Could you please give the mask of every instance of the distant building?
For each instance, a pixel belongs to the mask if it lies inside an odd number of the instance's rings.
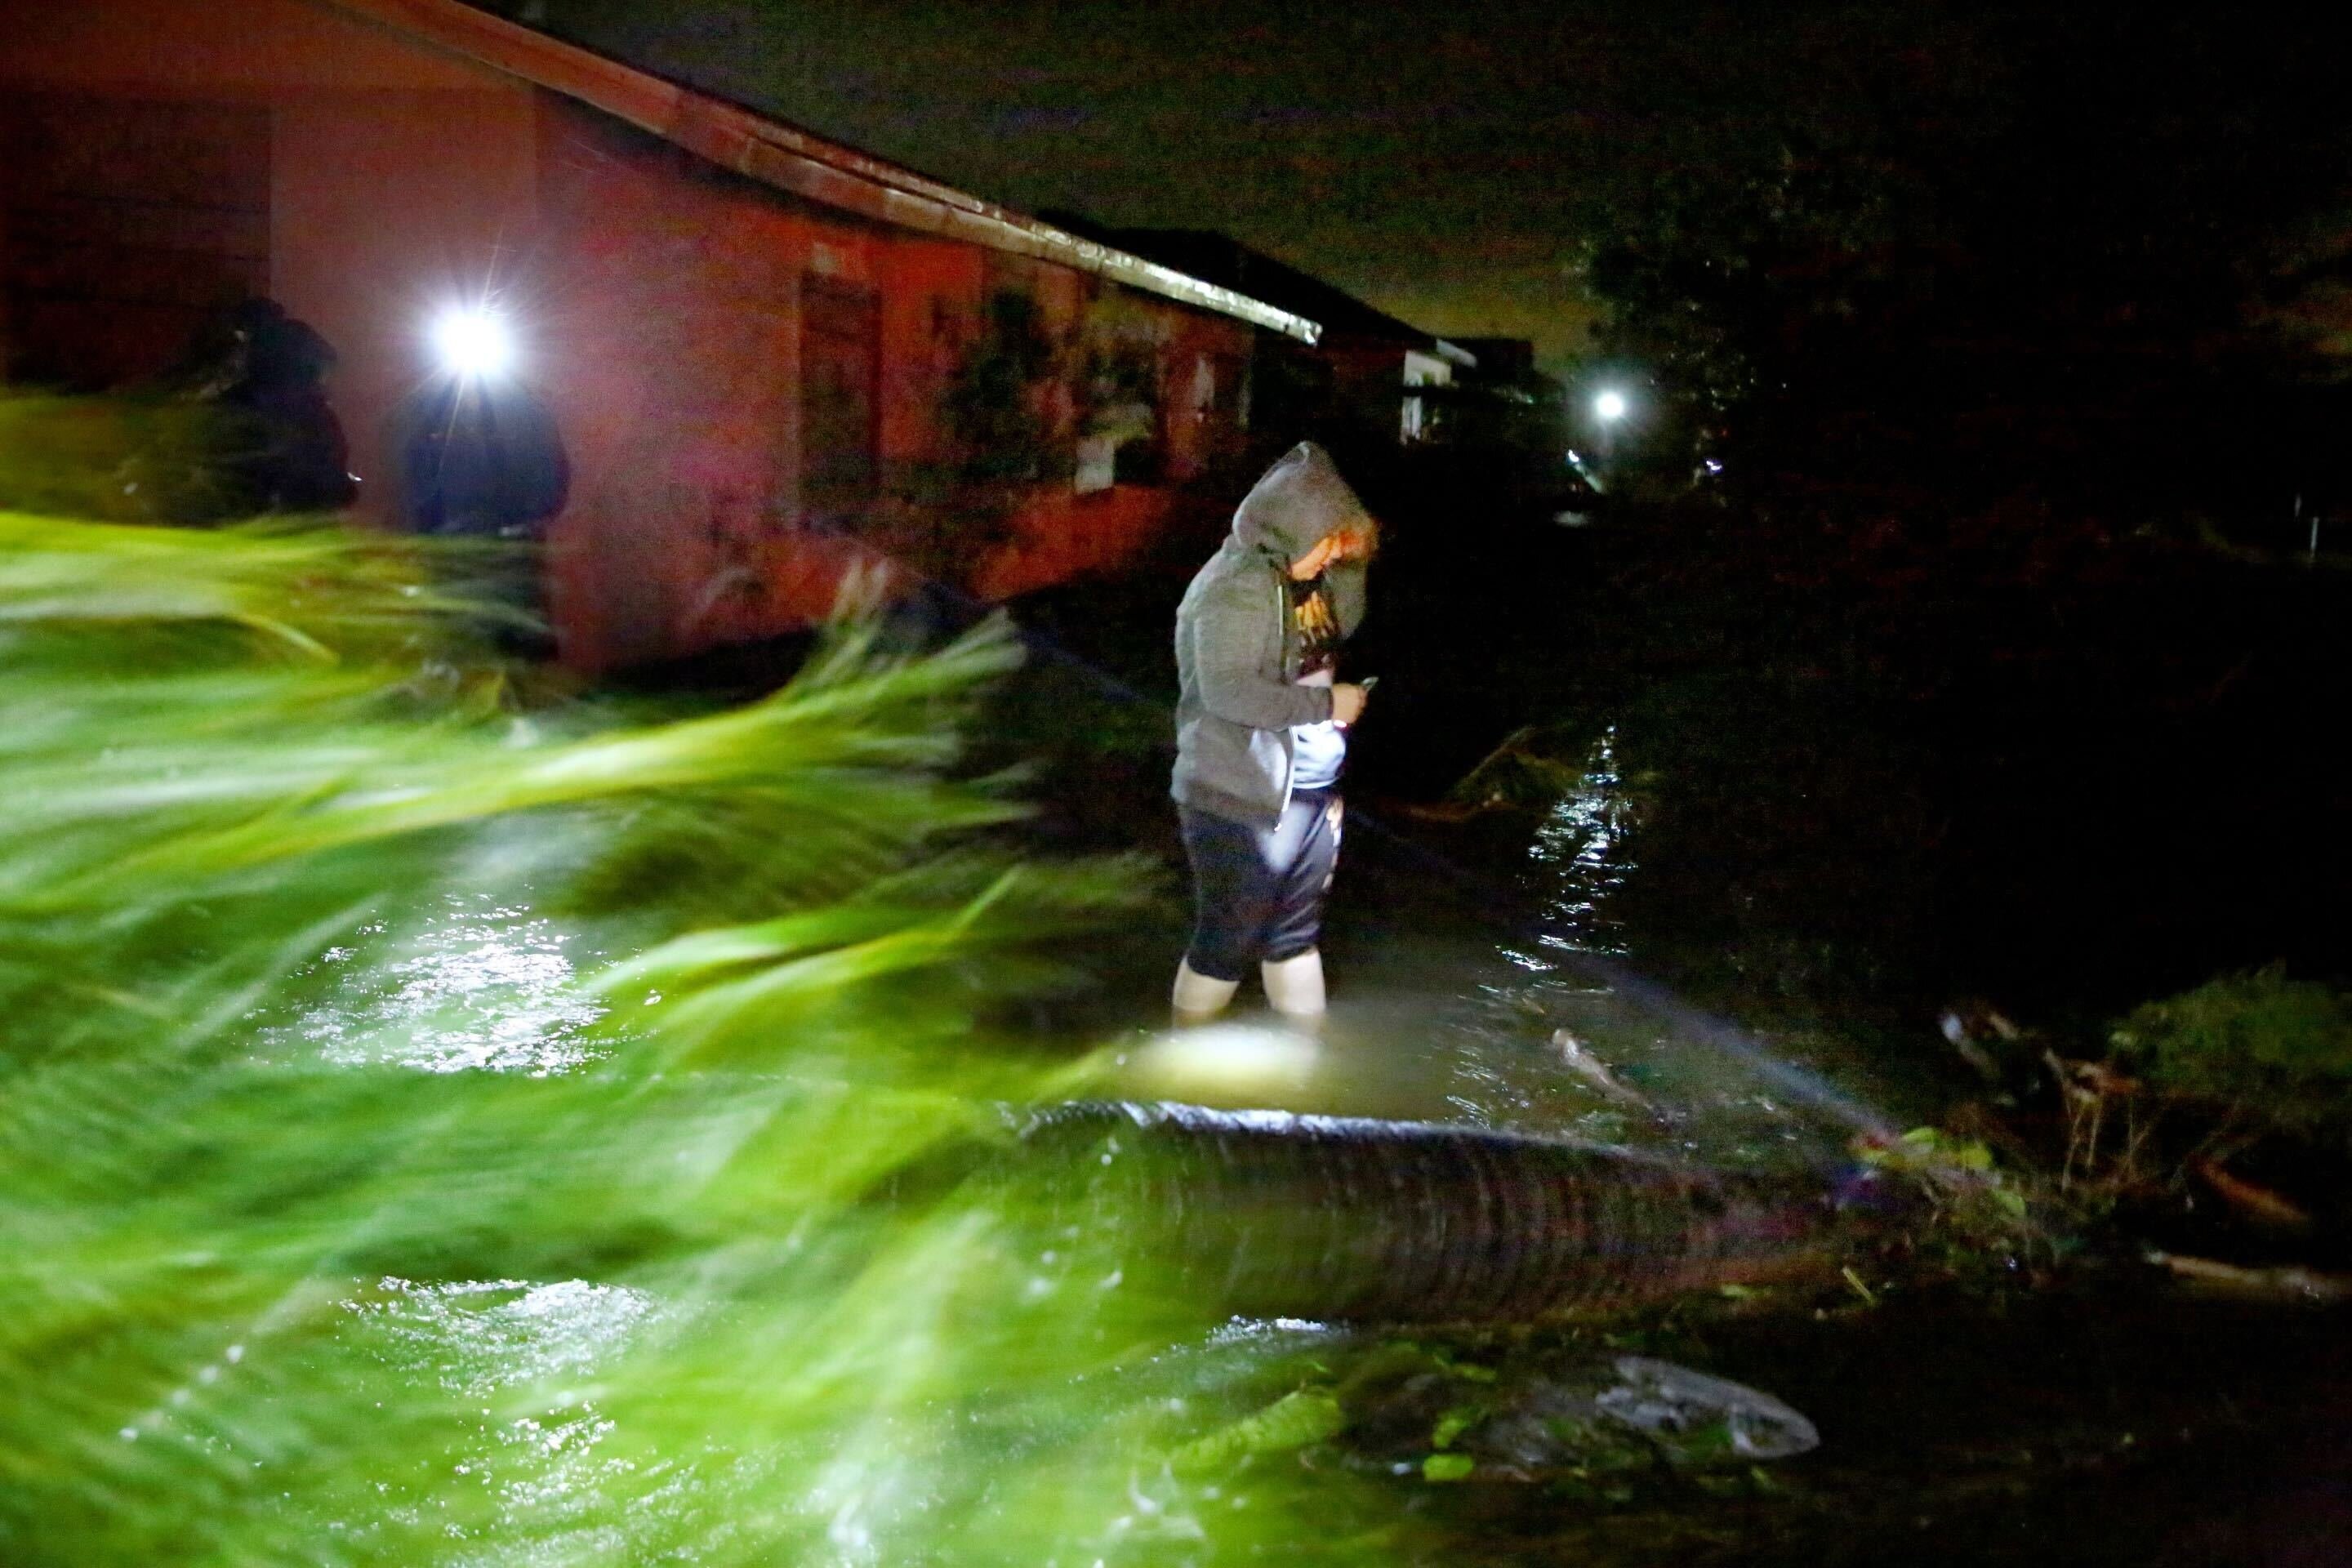
[[[1452,421],[1448,437],[1457,445],[1516,451],[1548,465],[1561,462],[1568,444],[1566,390],[1559,381],[1538,369],[1534,342],[1525,339],[1480,336],[1455,340],[1476,358],[1475,371],[1461,378],[1449,410]]]
[[[1441,434],[1444,388],[1478,364],[1472,351],[1389,315],[1326,281],[1221,233],[1204,230],[1113,228],[1055,214],[1056,222],[1112,246],[1314,321],[1323,329],[1312,342],[1293,337],[1262,341],[1255,359],[1251,421],[1255,429],[1309,428],[1334,420],[1411,446]]]
[[[1454,341],[1475,357],[1478,380],[1492,384],[1519,384],[1541,376],[1537,368],[1535,342],[1530,339],[1486,336],[1461,337]]]
[[[569,458],[568,499],[550,527],[552,612],[565,658],[590,668],[635,663],[799,627],[826,608],[853,565],[890,557],[995,598],[1118,563],[1179,517],[1183,487],[1241,443],[1256,344],[1315,342],[1312,316],[982,201],[902,168],[447,0],[0,0],[0,372],[16,380],[109,388],[155,376],[235,301],[267,297],[325,338],[339,358],[326,388],[346,432],[364,517],[397,522],[395,411],[436,373],[430,323],[454,305],[489,303],[514,334],[517,374],[542,401]]]

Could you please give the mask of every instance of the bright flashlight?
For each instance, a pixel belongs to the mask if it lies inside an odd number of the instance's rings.
[[[512,333],[503,318],[485,307],[452,307],[438,317],[432,327],[432,343],[445,371],[459,378],[478,379],[500,375],[512,365],[515,352]]]
[[[1604,423],[1612,423],[1622,417],[1628,411],[1628,401],[1620,392],[1612,390],[1601,392],[1594,399],[1592,405],[1594,415]]]

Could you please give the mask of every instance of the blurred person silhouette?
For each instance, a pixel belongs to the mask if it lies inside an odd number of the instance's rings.
[[[183,398],[215,408],[224,416],[214,438],[212,482],[197,521],[278,512],[312,512],[340,510],[355,500],[359,482],[349,471],[348,440],[325,390],[325,379],[336,363],[337,353],[323,335],[267,297],[254,297],[230,306],[199,329],[179,365],[166,376]]]
[[[505,542],[512,552],[465,564],[466,584],[530,618],[541,630],[527,633],[505,625],[494,632],[494,639],[509,650],[541,658],[553,650],[545,628],[545,596],[538,547],[544,542],[546,522],[562,509],[571,486],[568,457],[552,413],[533,390],[511,372],[445,365],[399,405],[393,416],[402,518],[410,531],[424,535]]]

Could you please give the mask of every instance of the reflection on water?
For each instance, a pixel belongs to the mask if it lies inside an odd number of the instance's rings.
[[[1544,946],[1613,954],[1625,952],[1622,922],[1613,916],[1609,903],[1633,868],[1626,839],[1632,824],[1615,755],[1616,728],[1612,724],[1593,744],[1578,785],[1547,812],[1528,851],[1545,887],[1541,906],[1542,931],[1538,940]],[[1544,968],[1538,960],[1520,959],[1525,968]]]
[[[1636,824],[1612,724],[1598,731],[1570,787],[1530,823],[1517,874],[1495,882],[1467,929],[1443,929],[1428,918],[1421,877],[1360,866],[1343,876],[1334,919],[1332,1013],[1312,1039],[1263,1011],[1246,1010],[1207,1030],[1139,1035],[1122,1057],[1118,1090],[1133,1098],[1317,1113],[1462,1122],[1503,1131],[1647,1147],[1700,1162],[1734,1165],[1816,1164],[1836,1159],[1857,1122],[1852,1090],[1874,1102],[1885,1089],[1842,1042],[1818,1031],[1761,1039],[1727,1021],[1705,1016],[1643,979],[1619,903],[1639,861]]]
[[[540,1537],[540,1552],[504,1548],[478,1562],[576,1561],[582,1540],[563,1537],[579,1529],[616,1547],[610,1493],[632,1474],[632,1463],[599,1453],[616,1426],[598,1410],[591,1393],[598,1374],[633,1347],[660,1318],[660,1308],[646,1292],[577,1279],[539,1284],[508,1279],[429,1285],[391,1277],[343,1304],[362,1352],[396,1367],[406,1376],[436,1384],[479,1416],[452,1436],[450,1472],[486,1495],[501,1532]],[[497,1400],[529,1389],[536,1414],[517,1415],[499,1410]],[[423,1513],[395,1502],[383,1516],[396,1526],[432,1524]]]
[[[1517,905],[1498,898],[1475,931],[1435,930],[1407,894],[1374,930],[1334,945],[1334,1009],[1319,1032],[1305,1033],[1253,1008],[1204,1030],[1137,1032],[1112,1089],[1139,1099],[1446,1121],[1660,1149],[1713,1164],[1765,1163],[1801,1158],[1813,1131],[1752,1075],[1575,961],[1628,955],[1615,900],[1634,868],[1633,826],[1612,730],[1596,739],[1577,785],[1532,826]],[[357,1343],[460,1405],[448,1462],[479,1494],[500,1545],[465,1563],[658,1560],[667,1535],[719,1532],[745,1477],[671,1454],[666,1478],[630,1469],[648,1457],[641,1432],[618,1433],[593,1394],[601,1375],[664,1321],[664,1305],[647,1292],[583,1280],[425,1283],[389,1279],[346,1303]],[[577,993],[578,938],[516,901],[483,895],[450,901],[440,917],[411,931],[375,930],[325,960],[322,996],[269,1034],[284,1052],[341,1064],[552,1075],[589,1063],[598,1008]],[[965,1445],[948,1436],[974,1413],[882,1421],[800,1471],[789,1487],[835,1562],[881,1562],[935,1525],[943,1475],[1019,1478],[1022,1447],[1068,1423],[1152,1420],[1195,1433],[1265,1403],[1348,1342],[1340,1331],[1290,1321],[1244,1324],[1169,1345],[1089,1394],[1038,1396],[1055,1415],[1025,1437],[981,1401],[992,1437]],[[1277,1478],[1228,1490],[1148,1466],[1130,1476],[1108,1514],[1071,1531],[1090,1561],[1156,1560],[1216,1541],[1218,1519],[1288,1495]],[[404,1500],[388,1500],[382,1519],[401,1529],[432,1531],[438,1521]],[[1343,884],[1342,899],[1370,897],[1370,884]]]
[[[1146,1038],[1122,1060],[1124,1091],[1134,1099],[1174,1100],[1227,1108],[1293,1106],[1304,1098],[1328,1098],[1333,1087],[1323,1084],[1335,1066],[1320,1039],[1270,1018],[1227,1020]]]
[[[626,1345],[658,1316],[655,1300],[644,1291],[576,1279],[539,1285],[519,1280],[468,1281],[433,1286],[388,1277],[372,1292],[345,1304],[382,1346],[383,1355],[426,1371],[450,1393],[470,1397],[576,1374],[584,1377]]]
[[[1266,1014],[1249,1013],[1204,1028],[1139,1034],[1119,1056],[1112,1088],[1120,1098],[1320,1114],[1458,1122],[1497,1130],[1654,1148],[1695,1159],[1764,1164],[1843,1142],[1842,1130],[1797,1114],[1769,1083],[1609,988],[1552,975],[1531,977],[1493,952],[1458,954],[1457,988],[1407,991],[1370,972],[1338,996],[1322,1028],[1311,1037]]]
[[[604,1009],[578,992],[569,934],[551,920],[485,895],[450,896],[445,917],[404,934],[370,927],[360,942],[392,946],[395,956],[357,946],[331,949],[320,963],[356,978],[337,984],[292,1023],[266,1029],[261,1037],[275,1051],[301,1050],[341,1065],[396,1065],[434,1072],[482,1070],[546,1075],[578,1068],[599,1054],[586,1035]]]
[[[1594,742],[1576,786],[1545,812],[1529,842],[1522,903],[1533,910],[1532,931],[1492,928],[1469,942],[1432,934],[1408,908],[1377,922],[1373,940],[1342,954],[1329,1018],[1312,1039],[1269,1015],[1245,1016],[1205,1028],[1142,1037],[1121,1058],[1120,1089],[1138,1098],[1176,1100],[1217,1106],[1443,1121],[1611,1141],[1641,1141],[1657,1131],[1570,1066],[1550,1041],[1557,1028],[1572,1026],[1636,1087],[1663,1042],[1657,1021],[1593,986],[1561,976],[1558,951],[1622,954],[1623,931],[1610,904],[1632,870],[1630,809],[1623,795],[1612,725]],[[1380,898],[1352,886],[1340,897]]]

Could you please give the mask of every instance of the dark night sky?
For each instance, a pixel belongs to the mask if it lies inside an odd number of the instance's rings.
[[[873,5],[856,0],[690,0],[657,7],[629,0],[546,0],[543,26],[578,41],[705,87],[1024,210],[1071,208],[1116,224],[1217,227],[1300,264],[1436,332],[1531,335],[1553,361],[1580,340],[1587,311],[1571,274],[1559,200],[1607,153],[1613,59],[1654,29],[1560,4],[1492,4],[1473,7],[1248,4]]]
[[[528,13],[551,31],[766,110],[1024,210],[1072,209],[1117,225],[1216,227],[1300,265],[1433,331],[1531,336],[1554,368],[1582,342],[1590,311],[1572,268],[1580,200],[1740,148],[1749,127],[1789,116],[1829,129],[1904,119],[1929,142],[1967,139],[2034,103],[2034,123],[2095,149],[2074,166],[2093,171],[2133,150],[2115,138],[2116,95],[2221,125],[2246,102],[2282,94],[2342,103],[2333,46],[2288,12],[2077,8],[2053,27],[2041,5],[1797,0],[1769,8],[1676,0],[1469,0],[1449,6],[1296,0],[891,5],[862,0],[535,0]],[[2027,34],[2044,42],[2020,57],[2012,40]]]

